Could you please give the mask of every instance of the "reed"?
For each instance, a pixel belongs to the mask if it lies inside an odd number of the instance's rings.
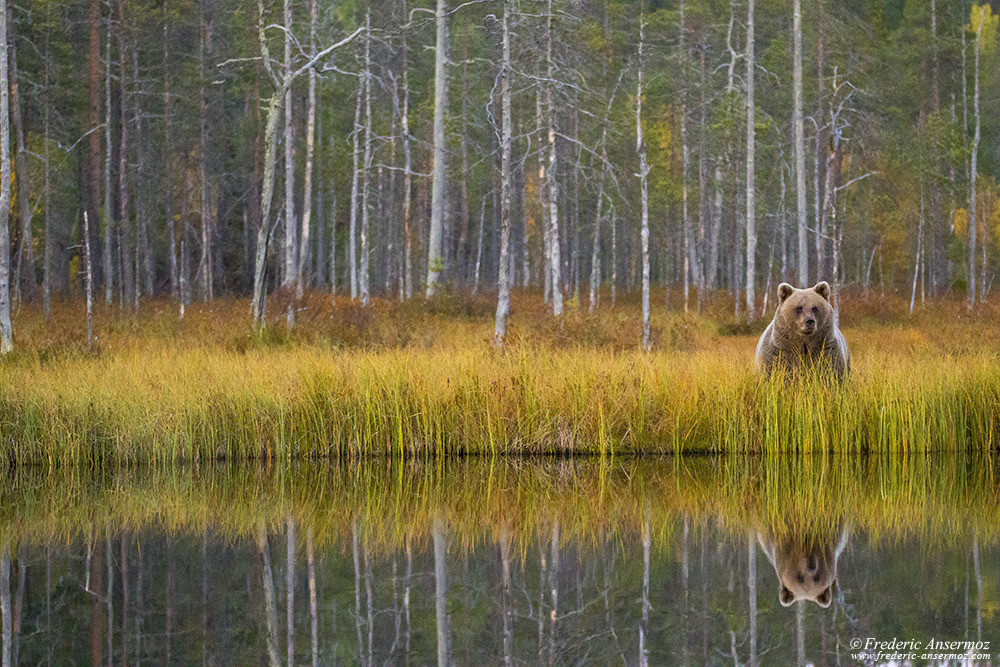
[[[212,313],[189,311],[183,324],[154,303],[148,316],[126,323],[107,313],[97,319],[98,347],[87,351],[58,341],[58,321],[47,328],[27,322],[25,340],[0,368],[0,461],[10,464],[125,464],[206,460],[282,460],[341,457],[548,454],[754,453],[817,452],[902,454],[944,450],[987,452],[996,448],[1000,423],[1000,337],[986,312],[973,320],[953,318],[945,308],[932,321],[872,323],[862,311],[844,325],[854,356],[854,372],[843,386],[816,375],[790,381],[762,378],[751,370],[755,331],[735,331],[709,318],[663,313],[656,322],[661,341],[652,354],[618,344],[619,336],[639,321],[631,307],[593,317],[574,312],[555,325],[545,317],[521,320],[504,352],[493,351],[478,304],[440,301],[427,308],[380,303],[367,310],[354,306],[315,308],[293,335],[273,330],[257,336],[246,332],[241,303],[217,302]],[[344,330],[355,319],[375,344],[346,343]]]

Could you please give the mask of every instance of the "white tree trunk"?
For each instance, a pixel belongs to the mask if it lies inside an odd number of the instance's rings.
[[[981,38],[982,25],[985,18],[985,12],[982,12],[976,30],[976,40],[974,44],[975,57],[974,64],[974,87],[973,106],[975,121],[975,128],[971,153],[969,213],[968,217],[969,237],[968,279],[967,284],[968,306],[970,311],[976,300],[977,276],[976,258],[977,234],[977,170],[978,150],[981,132],[981,123],[979,97],[980,88],[979,77]]]
[[[746,260],[746,295],[747,317],[752,318],[755,311],[755,264],[756,242],[755,219],[755,111],[754,88],[755,63],[754,48],[755,44],[754,27],[754,0],[748,0],[747,38],[746,42],[747,96],[746,107],[747,111],[746,160]]]
[[[445,101],[447,97],[447,73],[446,64],[447,42],[447,0],[437,0],[435,19],[436,29],[434,111],[431,219],[430,223],[426,296],[431,298],[436,292],[444,258],[442,252],[446,173]]]
[[[644,34],[644,18],[641,17],[638,53],[638,71],[636,121],[636,146],[639,159],[639,172],[641,195],[641,237],[642,259],[642,280],[643,350],[649,350],[651,346],[650,305],[649,227],[648,194],[648,170],[642,125],[642,57]],[[687,278],[685,278],[685,288],[687,285]],[[685,146],[685,162],[686,160],[686,144]]]
[[[359,182],[360,172],[359,165],[361,145],[360,138],[360,118],[365,81],[360,77],[356,101],[353,137],[351,202],[349,228],[349,241],[348,246],[351,292],[351,300],[357,299],[358,294],[357,240],[358,209],[359,199]]]
[[[169,163],[171,152],[172,129],[169,78],[169,31],[167,22],[164,18],[163,63],[164,98],[164,131],[163,170],[165,209],[168,241],[171,289],[171,296],[175,298],[179,297],[176,238],[173,209],[173,173]]]
[[[510,76],[511,71],[510,50],[510,4],[513,0],[503,0],[502,56],[501,67],[502,128],[501,147],[501,178],[500,187],[501,221],[498,289],[498,303],[495,318],[494,344],[498,347],[502,347],[506,336],[510,297],[509,262],[511,179],[512,175],[511,152],[512,130]]]
[[[285,162],[284,201],[285,207],[284,224],[284,266],[281,285],[286,291],[290,291],[297,274],[297,225],[294,206],[294,140],[292,126],[292,104],[291,87],[287,86],[284,92],[284,156]],[[292,20],[291,0],[284,0],[283,18],[284,22],[284,46],[283,77],[290,77],[292,71],[291,66]],[[286,327],[291,328],[294,324],[295,306],[289,298],[286,313]]]
[[[109,16],[106,29],[105,74],[105,144],[103,216],[104,220],[104,254],[103,258],[105,286],[105,298],[108,305],[113,304],[114,278],[113,255],[112,241],[114,228],[111,192],[112,128],[111,113],[111,26],[112,22]]]
[[[552,20],[553,15],[552,0],[548,0],[547,29],[547,84],[546,89],[549,163],[548,167],[549,211],[552,283],[552,300],[553,314],[558,317],[563,314],[563,296],[562,291],[558,202],[558,187],[556,163],[557,156],[555,139],[554,76]]]
[[[9,133],[9,98],[7,32],[7,7],[6,0],[0,0],[0,355],[12,351],[12,333],[10,317],[10,268],[9,245],[10,179],[11,175]],[[9,627],[9,606],[3,615],[5,633]],[[9,581],[9,551],[5,548],[4,552],[7,575]],[[5,649],[4,656],[9,665],[9,655]]]
[[[372,159],[372,122],[371,99],[371,68],[370,47],[371,41],[370,14],[366,16],[365,67],[363,76],[364,88],[365,121],[364,136],[364,157],[362,177],[361,216],[360,243],[360,273],[359,278],[360,298],[362,305],[367,305],[369,300],[369,260],[370,256],[369,241],[369,205]]]
[[[43,264],[43,311],[47,318],[51,313],[51,297],[53,244],[51,218],[50,147],[51,96],[49,91],[50,71],[50,45],[51,27],[46,28],[44,59],[44,81],[43,85],[44,107],[44,195],[45,217],[44,221],[45,237]],[[46,25],[51,26],[51,7],[47,5],[46,12]]]
[[[304,268],[310,245],[310,229],[312,213],[312,200],[316,113],[316,68],[309,68],[306,143],[302,227],[298,257],[296,283],[296,298],[301,299],[304,293],[305,283],[308,277],[304,275]],[[310,0],[310,31],[309,52],[311,59],[316,53],[316,39],[317,0]]]
[[[413,291],[411,213],[412,189],[410,136],[409,131],[409,115],[408,111],[409,103],[408,48],[407,36],[409,23],[404,24],[402,31],[403,83],[403,94],[401,124],[401,131],[403,140],[404,162],[403,230],[404,234],[404,273],[403,278],[405,299],[412,298]]]
[[[806,231],[806,212],[807,208],[806,193],[804,134],[803,105],[802,42],[802,23],[801,0],[794,0],[793,7],[793,134],[796,176],[796,191],[798,238],[798,284],[804,287],[808,282],[808,256]],[[817,271],[822,271],[822,266],[817,266]],[[819,275],[817,281],[823,278]]]
[[[199,165],[201,223],[201,256],[199,262],[199,282],[203,300],[209,301],[213,300],[212,269],[212,236],[207,167],[208,103],[206,88],[206,50],[211,59],[211,19],[204,14],[204,1],[199,20],[201,24],[199,54],[200,81],[199,90],[200,150]]]

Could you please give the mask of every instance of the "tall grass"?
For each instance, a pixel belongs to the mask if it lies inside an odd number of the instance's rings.
[[[783,452],[905,453],[941,450],[992,451],[998,443],[1000,419],[1000,342],[986,315],[972,321],[956,319],[947,310],[916,327],[900,320],[879,324],[858,316],[856,329],[846,320],[845,333],[852,347],[854,372],[842,386],[813,376],[791,381],[761,378],[751,370],[755,331],[734,330],[707,317],[663,314],[656,321],[661,343],[651,354],[623,346],[618,336],[638,321],[635,309],[625,308],[592,317],[575,312],[557,324],[542,316],[516,327],[505,353],[493,351],[478,304],[442,301],[423,311],[412,305],[377,304],[370,311],[351,306],[311,310],[295,334],[246,332],[241,303],[219,302],[214,313],[191,311],[183,324],[161,309],[128,324],[105,313],[94,350],[76,349],[59,341],[58,321],[47,328],[30,319],[18,352],[0,364],[0,461],[8,463],[117,464],[163,461],[329,458],[376,455],[395,457],[464,454],[596,454],[728,452],[773,454]],[[360,322],[373,346],[345,342],[353,321]]]

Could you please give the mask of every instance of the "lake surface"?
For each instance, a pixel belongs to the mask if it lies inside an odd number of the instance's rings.
[[[771,461],[756,459],[544,459],[405,462],[387,460],[282,466],[236,465],[107,472],[25,469],[11,471],[0,495],[3,549],[9,549],[9,583],[0,589],[14,621],[10,647],[20,664],[156,663],[265,664],[272,660],[293,662],[327,664],[480,664],[515,663],[736,664],[857,664],[852,641],[980,641],[997,664],[1000,565],[997,465],[980,457],[938,456],[884,460],[817,458]]]

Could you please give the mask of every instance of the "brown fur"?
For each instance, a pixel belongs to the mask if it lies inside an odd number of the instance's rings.
[[[818,365],[828,365],[836,376],[842,379],[850,369],[850,354],[845,340],[834,322],[834,310],[829,300],[830,288],[827,282],[820,282],[812,288],[797,289],[784,282],[778,288],[778,304],[774,319],[761,336],[756,350],[755,361],[757,369],[770,375],[777,367],[789,374],[801,369]]]
[[[837,535],[830,535],[825,538],[806,538],[792,534],[779,539],[758,533],[758,541],[774,568],[778,579],[780,603],[786,607],[797,601],[809,600],[826,609],[838,592],[837,569],[839,556],[846,546],[847,532],[842,528]]]

